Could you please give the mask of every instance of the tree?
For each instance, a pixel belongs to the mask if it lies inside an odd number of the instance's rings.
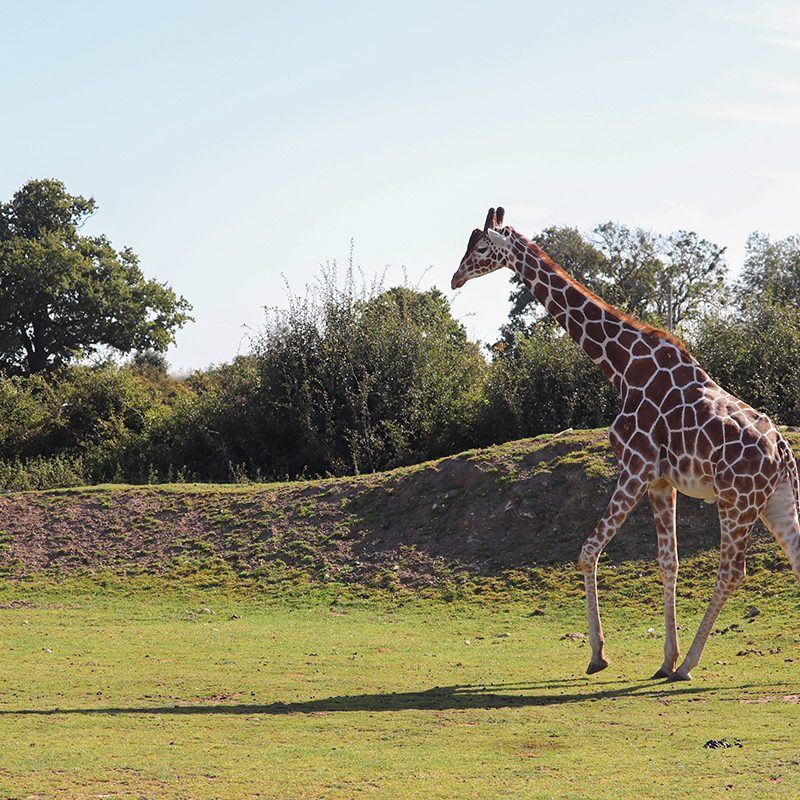
[[[69,194],[60,180],[29,180],[8,203],[0,204],[0,368],[8,372],[37,373],[90,354],[103,345],[123,353],[151,349],[162,353],[174,339],[174,332],[190,319],[190,304],[166,285],[143,277],[137,256],[129,247],[116,251],[105,236],[83,236],[78,232],[82,224],[97,209],[94,199]]]
[[[718,305],[726,299],[725,279],[727,267],[724,257],[725,249],[699,237],[694,231],[680,231],[662,235],[638,228],[632,230],[623,225],[607,222],[595,228],[594,233],[599,239],[598,246],[607,258],[607,268],[600,276],[606,284],[605,291],[599,292],[607,301],[636,317],[662,326],[668,324],[670,304],[672,326],[677,329],[694,321],[713,304]]]
[[[606,258],[592,243],[587,241],[576,228],[570,227],[551,226],[545,229],[533,239],[550,257],[554,261],[571,275],[592,290],[599,291],[598,276],[603,270]],[[513,288],[509,298],[512,308],[509,314],[509,324],[502,329],[503,338],[509,345],[517,334],[529,335],[531,331],[530,326],[537,323],[540,318],[550,319],[517,276],[513,274],[511,280]]]
[[[785,239],[772,242],[769,236],[755,231],[749,237],[746,244],[746,254],[741,279],[741,291],[743,302],[749,297],[767,296],[774,302],[781,304],[789,304],[800,310],[800,236],[790,236]]]
[[[756,297],[733,312],[711,312],[700,321],[689,342],[693,353],[710,375],[726,389],[783,424],[800,425],[800,308],[776,302],[768,296]]]
[[[596,227],[593,232],[598,247],[606,258],[599,277],[602,287],[598,292],[606,301],[637,318],[650,321],[659,284],[659,274],[664,269],[659,257],[659,238],[651,232],[641,228],[631,229],[624,225],[607,222]]]
[[[618,223],[606,222],[593,229],[593,241],[586,238],[574,227],[549,227],[533,238],[552,259],[580,282],[608,302],[633,316],[656,325],[667,325],[668,309],[671,302],[673,327],[687,326],[711,305],[726,300],[724,250],[693,232],[680,231],[664,236],[640,228],[632,229]],[[512,279],[510,322],[502,331],[506,345],[518,334],[530,335],[534,327],[543,328],[538,320],[545,314],[515,274]]]
[[[265,479],[331,474],[340,475],[371,472],[449,454],[473,445],[476,420],[481,408],[488,366],[477,344],[470,342],[462,325],[453,318],[446,297],[436,289],[421,292],[402,287],[382,291],[380,285],[365,285],[348,270],[342,283],[333,264],[304,296],[289,295],[287,309],[267,309],[266,324],[254,342],[252,352],[220,367],[190,376],[185,383],[188,393],[176,398],[169,413],[153,418],[148,450],[128,451],[144,467],[165,475],[171,466],[185,465],[187,473],[217,481],[244,474]]]

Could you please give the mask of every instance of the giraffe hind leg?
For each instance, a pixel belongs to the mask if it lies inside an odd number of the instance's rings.
[[[660,482],[650,485],[648,491],[656,527],[658,542],[658,561],[663,583],[665,631],[664,660],[658,671],[653,675],[653,679],[670,677],[674,673],[679,655],[679,648],[676,621],[676,586],[678,570],[678,557],[675,520],[676,491],[673,487],[665,483]]]
[[[698,664],[712,627],[727,599],[745,576],[745,552],[747,537],[757,518],[755,511],[749,507],[741,511],[734,502],[724,503],[718,500],[718,508],[721,530],[720,562],[712,598],[692,644],[683,662],[668,680],[679,681],[691,680],[690,670]]]
[[[790,480],[785,478],[779,484],[767,503],[760,519],[775,537],[789,560],[795,576],[800,581],[800,519],[798,519],[798,508]]]

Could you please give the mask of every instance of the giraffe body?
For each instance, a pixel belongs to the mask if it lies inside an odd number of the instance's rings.
[[[587,670],[590,674],[607,667],[597,596],[596,571],[600,553],[645,493],[649,494],[658,536],[658,559],[663,581],[666,631],[664,661],[655,676],[687,681],[723,604],[745,575],[745,548],[748,534],[759,517],[776,537],[800,581],[800,482],[792,449],[771,420],[717,385],[678,341],[668,334],[634,320],[603,301],[553,263],[542,250],[509,227],[501,228],[503,211],[490,209],[484,230],[473,230],[466,253],[451,283],[457,289],[470,279],[506,266],[514,270],[536,298],[608,377],[621,396],[621,411],[609,429],[610,442],[620,465],[620,476],[607,510],[582,548],[579,562],[585,581],[592,659]],[[717,504],[721,531],[720,565],[711,602],[684,662],[676,669],[679,651],[675,618],[675,590],[678,568],[675,511],[676,492]]]

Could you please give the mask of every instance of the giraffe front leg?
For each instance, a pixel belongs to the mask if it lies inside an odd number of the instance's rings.
[[[591,660],[587,669],[587,674],[593,674],[607,667],[609,663],[605,656],[603,633],[599,610],[596,575],[598,559],[604,548],[617,532],[633,508],[642,496],[646,487],[645,482],[639,477],[624,471],[620,477],[607,509],[591,536],[585,542],[580,554],[579,565],[584,576],[588,621],[588,630],[592,653]]]
[[[678,557],[675,518],[676,490],[666,482],[652,484],[647,488],[656,526],[658,546],[658,562],[663,584],[665,629],[664,660],[660,669],[654,674],[652,678],[666,678],[674,673],[679,655],[679,648],[676,621],[676,588],[678,569]]]
[[[741,515],[734,506],[719,507],[721,530],[721,539],[720,562],[712,598],[693,642],[682,664],[669,678],[670,681],[691,681],[691,670],[698,664],[711,629],[727,599],[745,576],[745,551],[747,536],[755,521],[755,514]]]

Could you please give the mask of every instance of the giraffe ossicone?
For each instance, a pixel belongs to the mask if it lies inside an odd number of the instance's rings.
[[[592,674],[607,667],[598,603],[596,573],[599,556],[639,500],[648,493],[658,537],[658,561],[664,588],[665,643],[663,664],[654,676],[689,681],[722,605],[745,576],[745,548],[748,535],[759,517],[776,538],[800,581],[800,481],[793,451],[772,420],[724,390],[712,380],[676,337],[627,316],[579,283],[551,260],[542,249],[509,226],[503,226],[504,210],[489,209],[483,230],[475,228],[469,239],[467,250],[450,284],[456,290],[469,280],[504,267],[512,269],[529,290],[611,381],[621,398],[621,411],[608,430],[610,441],[620,465],[620,476],[606,511],[581,549],[579,564],[584,576],[592,657],[586,673]],[[720,561],[711,601],[691,646],[680,666],[675,609],[675,596],[678,567],[675,508],[677,492],[717,504],[721,533]]]

